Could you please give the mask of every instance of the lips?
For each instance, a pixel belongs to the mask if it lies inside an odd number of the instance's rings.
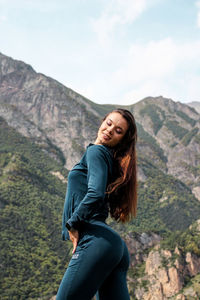
[[[107,135],[108,134],[103,133],[103,136],[105,140],[110,140],[112,138]]]

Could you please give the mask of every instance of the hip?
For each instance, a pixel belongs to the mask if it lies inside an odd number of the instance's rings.
[[[86,223],[84,223],[79,232],[79,240],[78,245],[81,246],[88,247],[91,245],[96,244],[96,248],[98,246],[103,247],[107,247],[111,249],[109,250],[114,250],[123,251],[125,242],[123,241],[118,233],[107,224],[103,221],[91,220],[90,222]]]

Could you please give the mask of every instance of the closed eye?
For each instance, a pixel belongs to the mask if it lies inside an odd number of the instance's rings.
[[[117,134],[122,134],[123,133],[123,129],[121,127],[117,127],[115,130]],[[110,126],[113,124],[112,120],[110,119],[109,118],[106,122],[107,125]]]
[[[117,127],[116,132],[119,134],[123,133],[122,132],[122,130],[118,128]]]

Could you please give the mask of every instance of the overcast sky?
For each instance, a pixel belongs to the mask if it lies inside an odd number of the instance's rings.
[[[200,101],[200,0],[194,0],[0,0],[0,52],[13,58],[21,60],[31,65],[37,71],[53,78],[93,101],[99,103],[132,104],[148,96],[162,96],[182,102]]]

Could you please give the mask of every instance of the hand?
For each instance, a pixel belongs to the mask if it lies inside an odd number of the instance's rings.
[[[69,232],[69,236],[71,241],[72,241],[73,245],[73,249],[72,254],[74,254],[77,247],[77,246],[79,239],[79,232],[77,230],[73,229],[72,228]]]

